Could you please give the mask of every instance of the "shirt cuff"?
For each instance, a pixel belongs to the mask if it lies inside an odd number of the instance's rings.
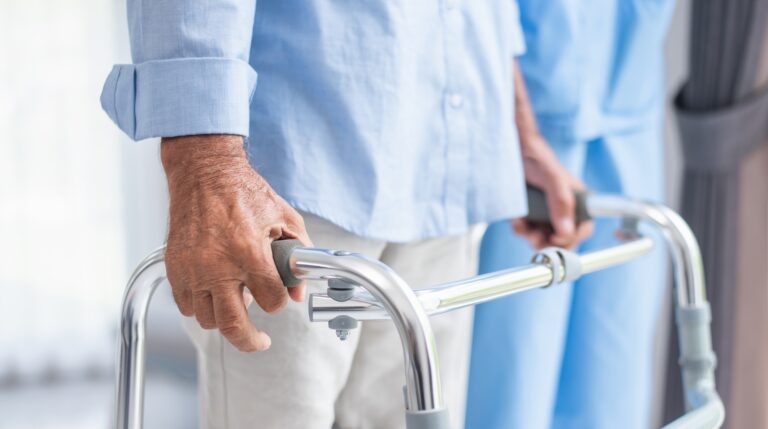
[[[149,61],[138,64],[119,64],[114,66],[105,83],[101,96],[101,105],[113,122],[132,139],[139,140],[154,137],[167,137],[206,134],[230,134],[247,136],[249,127],[249,104],[256,86],[257,74],[249,64],[241,60],[221,58],[182,58],[177,59]]]

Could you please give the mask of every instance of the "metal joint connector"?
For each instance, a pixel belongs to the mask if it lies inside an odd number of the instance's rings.
[[[552,273],[552,281],[546,287],[553,285],[578,279],[582,274],[582,267],[581,260],[578,254],[559,247],[548,247],[541,250],[534,255],[532,259],[532,263],[544,265],[550,269]]]

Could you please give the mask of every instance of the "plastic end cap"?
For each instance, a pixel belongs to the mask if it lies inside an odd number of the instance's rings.
[[[299,247],[303,247],[303,244],[298,240],[291,239],[287,240],[281,240],[273,241],[271,246],[272,248],[273,259],[277,270],[283,282],[286,287],[296,287],[303,281],[297,277],[292,273],[290,260],[294,250]]]

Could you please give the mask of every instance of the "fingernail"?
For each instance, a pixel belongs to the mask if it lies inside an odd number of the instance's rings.
[[[257,350],[259,351],[264,351],[268,350],[271,346],[271,339],[268,335],[264,333],[260,333],[259,335],[263,337],[263,342],[262,347]]]
[[[574,233],[575,227],[574,222],[569,218],[564,218],[559,221],[557,226],[559,230],[560,234],[569,235]]]

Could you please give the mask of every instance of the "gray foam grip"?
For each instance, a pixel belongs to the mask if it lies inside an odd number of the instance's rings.
[[[277,270],[285,286],[290,288],[297,286],[301,283],[301,280],[294,276],[291,270],[290,263],[290,259],[294,249],[304,246],[299,240],[291,239],[273,241],[271,245],[273,258]]]
[[[546,202],[546,196],[543,190],[533,186],[527,185],[528,208],[529,212],[525,219],[534,222],[547,223],[551,223],[551,217],[549,209]],[[575,215],[576,222],[578,223],[590,220],[592,218],[587,209],[585,192],[574,191],[574,195],[576,200]]]

